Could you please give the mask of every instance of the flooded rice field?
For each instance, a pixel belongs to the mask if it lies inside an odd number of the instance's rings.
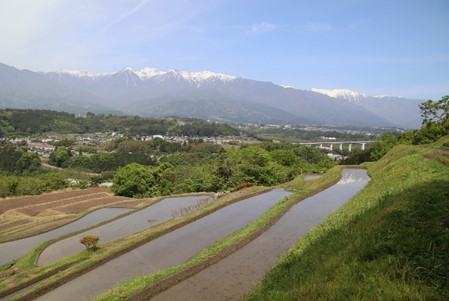
[[[293,244],[312,228],[318,224],[333,211],[341,206],[359,191],[368,183],[369,179],[365,170],[355,169],[344,169],[342,178],[339,183],[297,204],[267,231],[244,247],[224,259],[184,281],[154,297],[150,300],[239,300],[258,284],[264,275],[274,264],[279,256],[289,249]]]
[[[153,273],[165,268],[181,264],[206,247],[250,223],[284,197],[291,193],[278,189],[256,196],[252,197],[230,205],[174,231],[162,236],[115,259],[63,285],[41,297],[37,300],[87,300],[123,281],[134,276]]]
[[[100,243],[104,243],[124,237],[160,223],[172,218],[172,215],[176,210],[196,204],[200,200],[209,197],[204,195],[197,196],[175,197],[163,199],[162,201],[131,214],[106,224],[76,235],[76,237],[69,237],[53,244],[46,248],[40,255],[37,262],[38,265],[44,265],[55,262],[80,251],[84,250],[84,245],[80,244],[78,238],[84,235],[89,234],[97,235],[100,239]]]
[[[33,248],[46,241],[63,235],[89,227],[117,216],[130,211],[133,209],[121,208],[103,208],[90,213],[75,221],[50,231],[37,235],[26,238],[8,242],[0,243],[0,265],[2,265],[16,259],[20,258]]]

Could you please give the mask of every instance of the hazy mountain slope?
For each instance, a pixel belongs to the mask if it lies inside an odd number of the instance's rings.
[[[89,111],[96,112],[117,112],[103,106],[99,105],[99,98],[82,90],[71,87],[52,80],[38,73],[26,70],[20,70],[0,63],[0,108],[29,108],[50,109],[78,113]]]
[[[214,92],[209,92],[213,95],[208,97],[207,93],[196,93],[195,92],[182,96],[171,96],[149,99],[133,103],[122,109],[132,114],[141,114],[147,116],[168,116],[191,117],[227,122],[275,123],[280,124],[290,123],[293,124],[300,124],[309,123],[310,121],[285,111],[262,104],[245,101],[243,102],[227,98]]]
[[[399,97],[385,96],[370,96],[360,93],[345,89],[326,90],[322,89],[312,89],[312,91],[324,94],[334,98],[335,99],[344,100],[348,102],[357,104],[383,118],[398,127],[411,128],[418,128],[421,124],[419,105],[424,100],[407,99]]]
[[[265,123],[300,123],[348,126],[398,126],[411,128],[419,126],[420,115],[417,106],[418,101],[395,98],[379,98],[362,95],[352,92],[345,96],[330,94],[323,90],[316,92],[284,87],[268,82],[261,82],[207,71],[199,72],[189,72],[173,70],[165,72],[149,68],[138,70],[127,68],[116,72],[102,73],[94,73],[79,71],[65,71],[38,73],[25,70],[21,71],[5,65],[0,65],[0,107],[31,108],[46,108],[78,112],[86,111],[99,112],[108,112],[112,110],[122,110],[128,113],[149,116],[164,116],[175,115],[217,120]]]
[[[134,114],[140,114],[150,116],[161,116],[174,115],[234,121],[261,122],[295,123],[308,121],[314,123],[337,125],[381,126],[392,126],[392,124],[366,109],[355,104],[349,104],[344,101],[338,101],[322,94],[294,89],[289,89],[267,82],[262,82],[209,72],[198,72],[192,73],[174,70],[163,72],[148,68],[137,71],[127,68],[114,73],[93,74],[84,72],[72,71],[49,73],[48,77],[71,85],[78,88],[82,88],[107,100],[107,104]]]

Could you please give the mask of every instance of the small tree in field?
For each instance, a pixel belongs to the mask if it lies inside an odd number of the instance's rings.
[[[95,249],[98,243],[99,239],[99,237],[95,235],[86,235],[80,239],[80,243],[82,243],[86,248],[87,249],[91,248]]]

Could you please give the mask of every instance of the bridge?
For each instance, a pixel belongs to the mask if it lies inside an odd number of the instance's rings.
[[[326,149],[331,151],[334,149],[334,145],[338,145],[339,146],[339,150],[342,151],[343,149],[343,145],[348,145],[348,151],[351,152],[352,150],[352,145],[355,144],[361,145],[361,150],[365,150],[367,144],[372,144],[376,141],[325,141],[321,142],[310,142],[298,143],[296,144],[302,145],[313,146],[317,146],[321,149]]]

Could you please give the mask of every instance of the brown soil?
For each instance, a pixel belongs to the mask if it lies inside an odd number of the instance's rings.
[[[106,188],[90,188],[90,189],[56,192],[33,196],[0,199],[0,241],[22,238],[26,234],[28,236],[47,231],[72,221],[93,208],[104,207],[119,207],[136,208],[140,201],[122,197],[116,197]]]
[[[5,223],[1,225],[0,226],[0,231],[7,230],[5,229],[10,229],[14,227],[26,224],[30,222],[31,221],[27,220],[23,219],[24,220],[19,220]]]
[[[35,223],[31,224],[23,229],[20,229],[20,227],[16,227],[20,230],[12,229],[13,233],[9,232],[7,235],[2,235],[0,239],[0,243],[24,238],[43,233],[57,228],[74,221],[78,217],[69,216],[67,217],[58,219],[50,221],[46,223],[39,224]]]
[[[118,208],[137,208],[141,203],[141,201],[135,200],[128,200],[130,199],[123,201],[112,204],[109,204],[111,205],[107,207]]]
[[[95,193],[81,196],[64,198],[60,200],[49,202],[42,203],[38,205],[31,205],[17,210],[18,212],[26,214],[31,216],[35,216],[39,214],[48,209],[60,210],[56,208],[58,208],[66,205],[75,204],[81,202],[110,196],[110,193],[103,192],[101,193]],[[79,213],[79,211],[73,213]]]
[[[110,193],[107,188],[89,188],[91,189],[69,191],[48,193],[40,195],[35,196],[17,197],[12,198],[0,199],[0,214],[8,210],[15,209],[28,206],[55,201],[58,201],[62,199],[71,198],[79,196],[87,195],[101,192]]]
[[[106,197],[98,198],[97,198],[89,200],[84,202],[76,203],[60,207],[54,209],[68,214],[78,213],[91,208],[95,207],[108,205],[108,207],[111,206],[115,206],[116,203],[119,203],[125,200],[129,200],[128,198],[111,196]]]

